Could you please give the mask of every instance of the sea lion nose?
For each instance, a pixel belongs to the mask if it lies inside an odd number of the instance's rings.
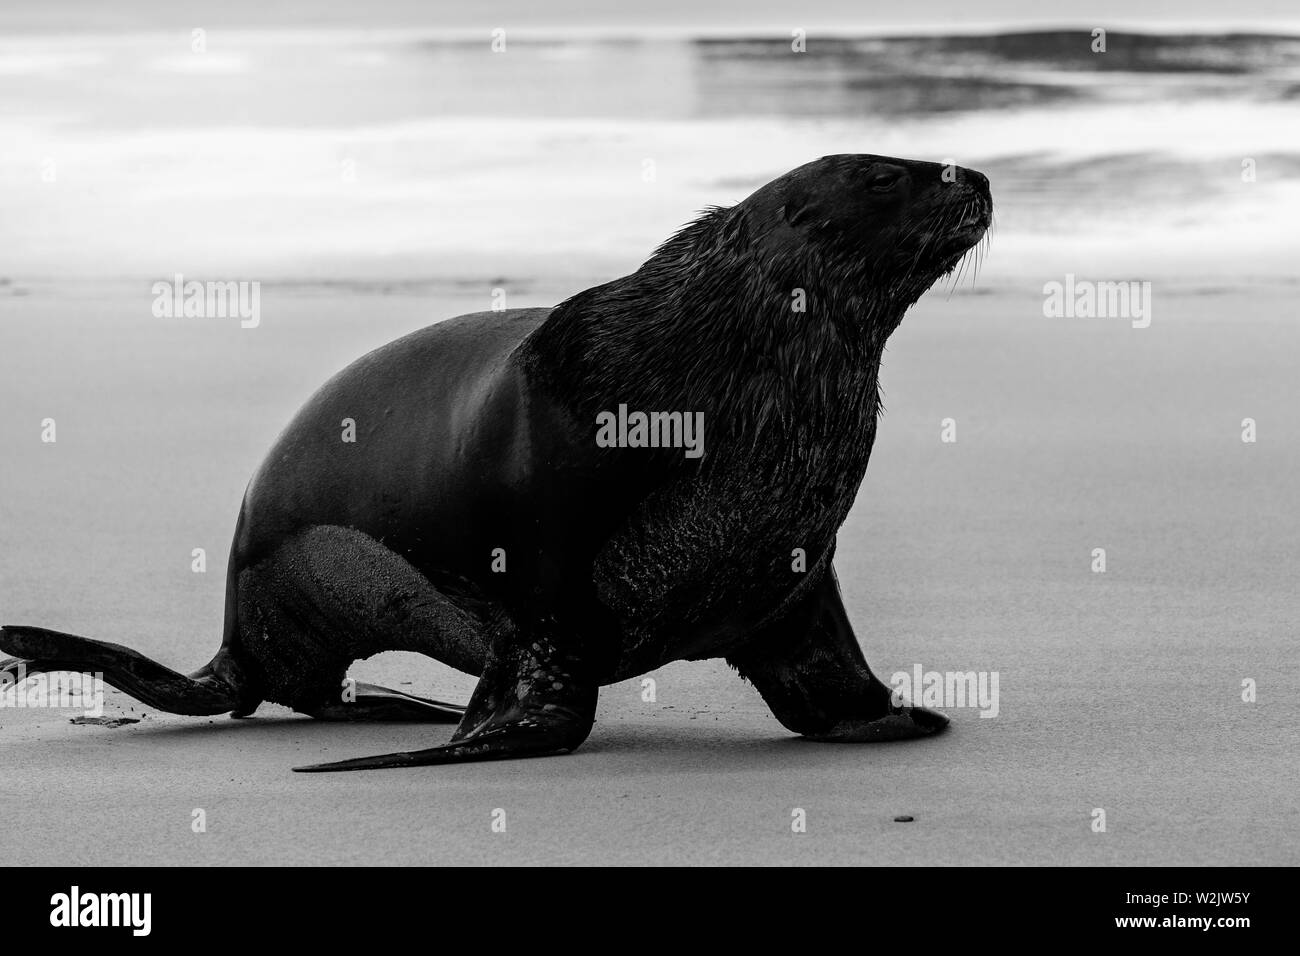
[[[990,195],[990,184],[988,178],[981,172],[963,167],[961,170],[961,181],[976,190],[986,195]]]

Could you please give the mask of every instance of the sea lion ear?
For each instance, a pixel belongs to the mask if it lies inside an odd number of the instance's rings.
[[[809,218],[813,212],[811,204],[804,194],[790,194],[785,197],[785,201],[780,210],[781,218],[792,227],[796,227]]]

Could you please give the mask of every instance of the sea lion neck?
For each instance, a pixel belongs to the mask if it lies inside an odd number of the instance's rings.
[[[754,440],[773,428],[786,438],[810,430],[829,438],[834,431],[859,432],[878,407],[876,381],[884,341],[905,309],[903,305],[828,281],[806,262],[764,263],[753,255],[702,256],[698,259],[666,246],[637,272],[575,296],[561,304],[524,345],[529,371],[582,418],[625,404],[637,410],[705,412],[715,435],[719,429]]]

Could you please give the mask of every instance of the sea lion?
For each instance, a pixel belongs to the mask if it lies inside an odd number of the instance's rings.
[[[4,627],[0,635],[7,671],[85,670],[160,711],[245,716],[265,699],[321,719],[457,721],[450,743],[429,749],[299,768],[309,771],[394,767],[567,753],[581,745],[593,725],[598,688],[680,659],[724,658],[756,687],[781,724],[798,734],[829,742],[893,740],[934,734],[948,723],[942,713],[897,704],[868,667],[849,621],[832,567],[835,539],[865,474],[879,410],[878,371],[884,343],[915,299],[958,264],[985,234],[992,208],[988,180],[970,169],[868,155],[831,155],[796,168],[729,208],[712,207],[668,240],[635,273],[574,295],[558,306],[465,315],[410,334],[359,359],[324,385],[288,425],[247,487],[229,559],[223,644],[210,664],[186,677],[121,646],[32,627]],[[343,680],[352,661],[387,650],[418,651],[480,678],[466,708]],[[355,441],[344,441],[344,419],[355,423]],[[704,435],[686,435],[702,414]]]

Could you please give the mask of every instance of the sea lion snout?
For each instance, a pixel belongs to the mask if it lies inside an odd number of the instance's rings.
[[[957,181],[963,188],[972,207],[963,220],[957,223],[955,228],[965,228],[978,224],[981,229],[987,228],[990,222],[992,209],[991,185],[986,175],[976,170],[956,166]]]
[[[984,236],[992,220],[991,184],[983,172],[955,165],[866,154],[837,154],[815,160],[766,185],[742,204],[752,222],[773,224],[756,230],[765,240],[768,263],[787,256],[799,261],[810,252],[831,265],[840,282],[913,298],[941,276],[952,271]]]
[[[904,256],[909,256],[912,274],[928,277],[931,281],[952,270],[984,237],[991,223],[993,207],[990,182],[987,176],[977,170],[950,164],[918,163],[912,165],[924,168],[914,172],[919,186],[913,196],[905,217],[905,226],[896,239],[898,251]]]
[[[971,189],[982,194],[991,201],[991,190],[990,183],[986,175],[976,170],[960,167],[956,167],[960,180]]]

